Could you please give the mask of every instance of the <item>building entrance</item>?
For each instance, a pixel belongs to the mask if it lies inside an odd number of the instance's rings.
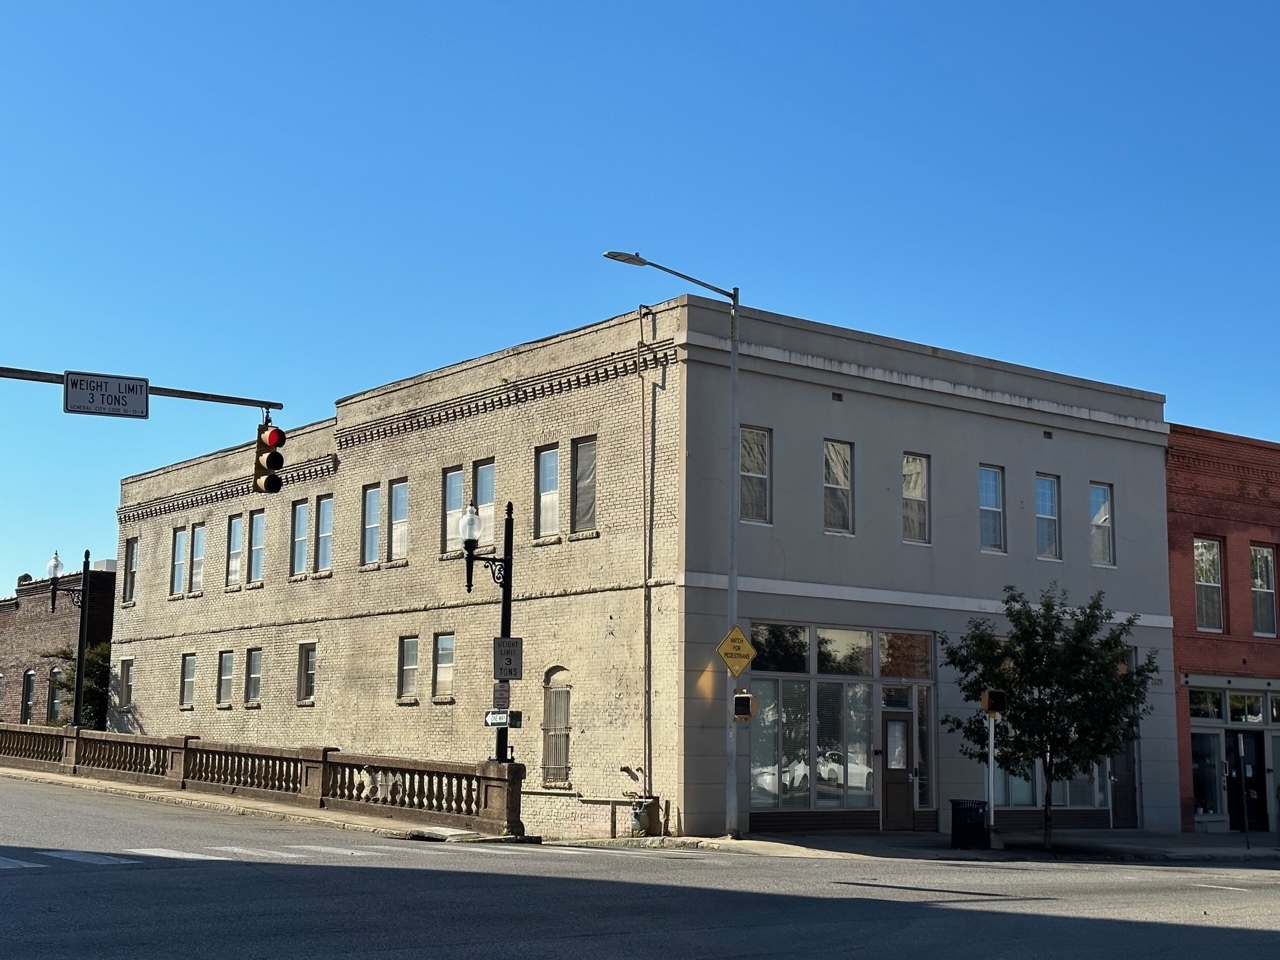
[[[1230,829],[1234,831],[1247,829],[1253,832],[1263,832],[1269,829],[1263,733],[1259,732],[1229,731],[1226,735],[1227,783],[1227,805]]]

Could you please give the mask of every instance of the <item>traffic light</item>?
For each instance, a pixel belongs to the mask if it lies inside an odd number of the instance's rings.
[[[253,476],[253,486],[256,491],[266,493],[276,493],[281,489],[282,481],[276,472],[284,466],[283,456],[278,449],[286,443],[286,435],[284,431],[269,423],[263,423],[258,429]]]
[[[990,714],[1003,714],[1006,710],[1006,695],[1004,691],[990,689],[982,691],[981,700],[982,709]]]

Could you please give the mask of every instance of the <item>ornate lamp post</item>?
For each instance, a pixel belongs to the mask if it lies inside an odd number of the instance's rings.
[[[60,587],[58,582],[65,568],[56,551],[46,567],[51,589],[51,612],[55,611],[58,592],[69,594],[73,603],[80,611],[74,692],[73,725],[79,728],[82,724],[84,671],[87,645],[88,623],[88,590],[90,566],[90,550],[85,550],[80,584],[79,588]]]
[[[474,502],[468,505],[459,521],[459,531],[465,552],[466,570],[466,589],[469,594],[473,586],[473,569],[477,558],[489,570],[494,581],[501,589],[501,620],[500,637],[507,638],[511,636],[512,600],[513,510],[511,501],[506,504],[503,542],[503,555],[499,557],[476,556],[475,551],[478,546],[482,528],[482,522]],[[495,759],[502,763],[510,762],[514,759],[508,746],[508,727],[499,725],[496,729]],[[505,685],[508,681],[502,680],[497,681]]]

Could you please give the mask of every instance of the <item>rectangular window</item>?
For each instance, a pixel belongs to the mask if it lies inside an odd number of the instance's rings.
[[[767,523],[770,519],[769,509],[770,501],[769,476],[770,435],[768,430],[743,426],[740,431],[740,519]]]
[[[327,571],[332,569],[333,509],[333,498],[329,495],[318,497],[316,505],[316,548],[315,571]]]
[[[219,662],[216,699],[218,704],[229,704],[232,699],[233,663],[234,655],[232,651],[220,651],[219,656]]]
[[[135,598],[138,555],[138,537],[126,539],[125,550],[124,573],[122,602],[132,602]]]
[[[852,444],[829,440],[824,442],[824,530],[853,534]]]
[[[571,688],[567,686],[549,686],[544,689],[543,745],[543,783],[568,783],[570,776],[569,750],[570,730],[570,700]]]
[[[444,520],[443,547],[445,551],[454,551],[462,549],[459,526],[463,513],[463,471],[459,466],[445,471],[443,475],[443,516]]]
[[[180,706],[190,706],[194,700],[196,655],[192,653],[182,654],[181,664]]]
[[[1220,690],[1192,689],[1189,692],[1189,714],[1191,718],[1201,719],[1220,720],[1224,719],[1223,704],[1223,695]]]
[[[394,560],[405,559],[408,555],[409,523],[408,515],[409,505],[408,497],[409,487],[407,479],[390,483],[390,538],[389,559]]]
[[[930,539],[928,498],[929,494],[929,457],[904,452],[902,468],[902,518],[903,540],[908,542],[929,543]]]
[[[243,518],[239,516],[234,516],[229,518],[228,526],[226,584],[229,586],[241,583],[241,564],[243,544]]]
[[[1110,566],[1115,564],[1115,549],[1112,510],[1113,490],[1111,484],[1091,483],[1089,488],[1090,504],[1092,559],[1093,564]]]
[[[120,666],[120,681],[118,701],[120,708],[126,708],[132,704],[134,659],[121,659]]]
[[[596,437],[574,439],[572,446],[573,494],[571,532],[582,532],[596,529]]]
[[[263,579],[264,566],[265,520],[264,511],[259,510],[249,513],[249,582],[258,582]]]
[[[453,691],[455,636],[450,634],[436,635],[434,642],[433,687],[433,696],[440,697],[451,696]]]
[[[399,698],[414,698],[417,694],[418,652],[418,637],[405,637],[400,639],[399,646],[399,664],[397,694]]]
[[[299,644],[297,686],[297,699],[299,703],[314,703],[317,651],[315,642]]]
[[[292,545],[290,560],[290,575],[294,576],[307,572],[307,561],[309,526],[309,501],[303,500],[294,503],[292,509],[291,539]]]
[[[1036,474],[1036,519],[1037,557],[1048,559],[1061,559],[1061,548],[1059,534],[1059,481],[1058,477]]]
[[[475,501],[481,522],[479,545],[492,545],[494,541],[495,468],[493,460],[475,465],[474,480]]]
[[[49,675],[46,721],[50,725],[58,723],[61,717],[61,700],[63,676],[62,670],[54,668]]]
[[[173,529],[172,544],[171,569],[171,595],[179,595],[183,593],[185,586],[187,539],[187,532],[185,528]]]
[[[559,493],[558,468],[558,447],[554,446],[537,451],[536,462],[537,503],[535,514],[536,522],[535,537],[551,536],[558,532]]]
[[[1223,627],[1223,616],[1221,566],[1221,544],[1217,540],[1205,538],[1194,538],[1194,560],[1197,630],[1221,631]]]
[[[1254,621],[1254,634],[1268,636],[1276,636],[1276,615],[1274,569],[1274,547],[1251,546],[1252,593]]]
[[[375,563],[379,559],[380,519],[380,485],[372,485],[364,488],[362,496],[362,534],[360,560],[361,565]]]
[[[203,580],[203,567],[205,548],[205,524],[195,524],[191,530],[191,550],[190,583],[189,588],[191,592],[202,592]]]
[[[1004,488],[1003,479],[1003,469],[1000,467],[981,465],[979,472],[980,549],[998,552],[1005,552]]]
[[[261,689],[262,657],[262,650],[258,648],[252,648],[246,651],[245,680],[245,701],[255,703],[259,701]]]

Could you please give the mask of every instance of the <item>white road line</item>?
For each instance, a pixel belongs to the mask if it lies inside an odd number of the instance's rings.
[[[226,861],[231,858],[212,856],[164,848],[139,848],[126,850],[125,852],[146,856],[162,858],[186,860],[217,861]]]
[[[206,849],[246,856],[254,856],[270,858],[295,859],[306,859],[302,854],[290,853],[272,850],[253,848],[246,848],[235,846],[211,846]]]
[[[1247,888],[1243,888],[1227,886],[1206,884],[1194,884],[1193,886],[1210,889],[1215,889],[1242,892],[1249,892]]]
[[[357,850],[353,849],[315,845],[286,845],[291,849],[295,849],[306,850],[336,855],[349,856],[382,856],[382,853],[369,850]]]
[[[455,843],[432,841],[430,842],[421,842],[406,846],[378,845],[366,845],[365,849],[371,850],[384,851],[431,854],[446,853],[459,853],[464,845]]]
[[[101,854],[79,851],[35,851],[40,855],[89,864],[101,865],[106,864],[131,864],[140,863],[141,861]]]
[[[43,868],[49,866],[46,864],[34,863],[8,858],[0,857],[0,869],[35,868]]]

